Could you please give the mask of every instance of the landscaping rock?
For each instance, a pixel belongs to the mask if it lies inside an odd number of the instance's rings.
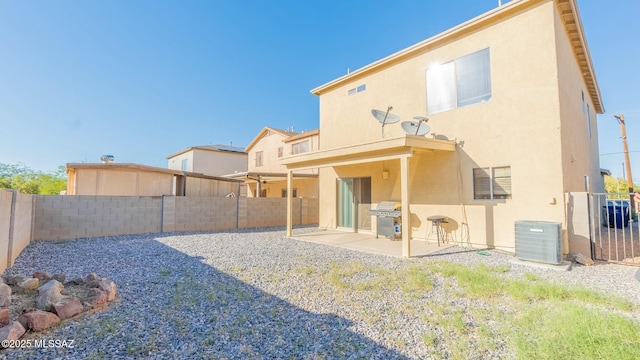
[[[96,282],[100,279],[96,273],[89,273],[86,278],[86,282],[87,286],[92,287],[91,285]]]
[[[12,291],[9,285],[2,283],[4,284],[0,284],[0,307],[9,307],[11,304],[11,297]]]
[[[39,293],[36,299],[36,306],[38,309],[50,311],[53,305],[63,299],[61,292],[65,287],[59,282],[55,280],[50,280],[38,289]]]
[[[79,299],[75,298],[68,298],[62,300],[52,306],[52,312],[56,314],[60,319],[60,320],[64,320],[72,317],[84,311],[83,306]]]
[[[84,285],[86,283],[84,279],[79,277],[79,278],[74,279],[68,282],[67,284],[74,285]]]
[[[26,277],[21,275],[8,275],[3,277],[4,283],[6,283],[8,285],[17,285],[25,279],[26,279]]]
[[[92,288],[84,304],[85,310],[95,309],[103,307],[106,305],[108,297],[107,293],[97,288]]]
[[[56,280],[51,280],[47,282],[38,288],[39,292],[42,292],[52,288],[58,289],[56,290],[61,291],[64,289],[64,285]]]
[[[7,308],[3,308],[1,309],[0,310],[0,327],[3,327],[9,324],[10,320],[10,316],[9,309]]]
[[[22,324],[24,328],[36,332],[44,330],[53,326],[60,322],[60,318],[56,315],[46,311],[36,310],[30,312],[24,313],[19,316],[18,321]]]
[[[33,273],[32,277],[41,280],[45,281],[51,279],[51,275],[50,274],[46,272],[37,271]]]
[[[52,275],[51,279],[55,280],[63,284],[65,283],[66,279],[66,275],[64,274],[55,274],[53,275]]]
[[[41,281],[37,278],[25,278],[24,280],[17,284],[17,286],[23,289],[28,290],[33,290],[37,289]]]
[[[26,331],[23,325],[18,321],[12,321],[7,325],[1,328],[0,329],[0,341],[9,340],[19,340]]]
[[[581,253],[576,253],[574,258],[576,262],[581,264],[583,265],[590,266],[595,264],[593,260],[592,259],[587,257]]]
[[[116,295],[117,287],[114,281],[104,278],[98,282],[98,288],[106,293],[107,297],[107,301],[110,302],[114,300]]]

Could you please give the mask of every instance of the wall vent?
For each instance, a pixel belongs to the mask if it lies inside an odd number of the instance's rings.
[[[561,230],[561,224],[559,223],[540,221],[515,221],[515,247],[516,257],[521,260],[531,261],[557,265],[562,263]]]

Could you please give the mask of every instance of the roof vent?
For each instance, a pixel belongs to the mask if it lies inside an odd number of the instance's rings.
[[[115,158],[113,155],[102,155],[100,159],[101,159],[102,163],[113,163]]]

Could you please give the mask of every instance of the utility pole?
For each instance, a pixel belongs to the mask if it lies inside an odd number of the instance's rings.
[[[635,208],[634,195],[633,197],[634,189],[630,163],[628,146],[627,142],[626,127],[623,113],[620,116],[614,115],[621,127],[623,146],[625,158],[625,164],[628,182],[628,191],[631,195],[630,196],[630,206],[633,210]]]

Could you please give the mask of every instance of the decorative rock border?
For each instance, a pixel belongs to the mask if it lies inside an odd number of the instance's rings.
[[[0,278],[0,341],[9,340],[18,340],[28,331],[37,332],[45,330],[65,320],[91,310],[102,309],[116,297],[117,287],[113,281],[107,278],[101,278],[94,273],[87,274],[86,279],[78,278],[65,283],[66,275],[62,274],[51,275],[45,272],[36,271],[31,277],[19,275],[11,275]],[[16,320],[12,321],[9,307],[11,306],[13,289],[23,292],[33,292],[37,289],[35,300],[36,308],[23,308]]]

